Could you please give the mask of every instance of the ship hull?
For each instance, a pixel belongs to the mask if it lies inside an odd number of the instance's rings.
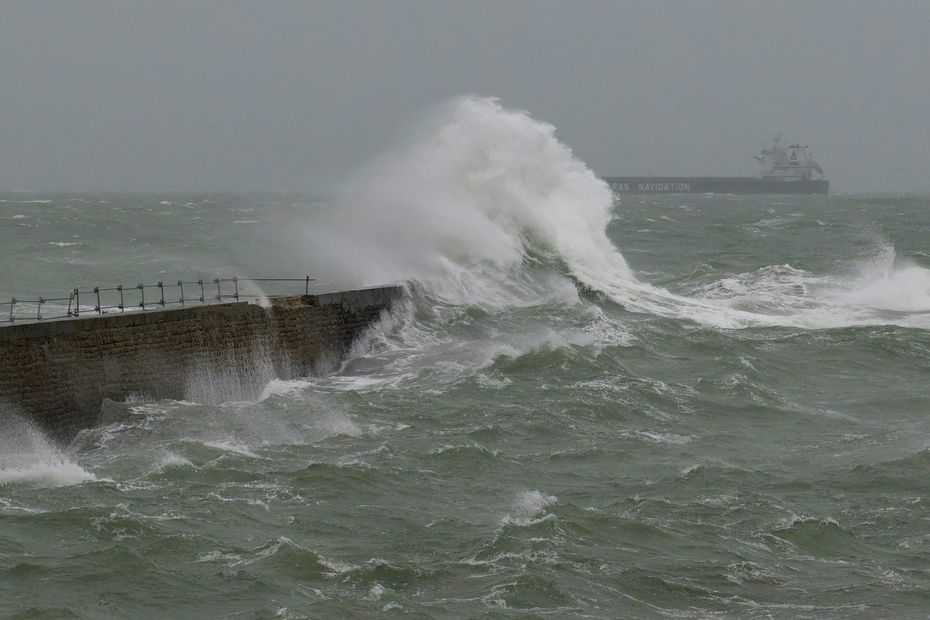
[[[804,179],[791,181],[753,177],[603,177],[616,194],[677,194],[700,193],[737,194],[828,194],[829,182],[825,180],[808,180]]]

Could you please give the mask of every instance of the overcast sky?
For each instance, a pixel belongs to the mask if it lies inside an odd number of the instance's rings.
[[[930,0],[637,1],[488,2],[340,1],[323,2],[0,0],[0,190],[322,190],[398,139],[399,128],[436,103],[461,94],[492,95],[558,127],[558,136],[600,174],[752,174],[753,156],[778,131],[790,142],[808,143],[838,191],[930,189]]]

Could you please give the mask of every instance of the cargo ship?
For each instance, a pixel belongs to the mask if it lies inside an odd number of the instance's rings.
[[[807,146],[796,144],[785,147],[779,146],[780,136],[775,136],[772,147],[761,151],[755,158],[761,167],[757,175],[744,177],[667,177],[663,176],[629,177],[603,177],[615,194],[673,194],[696,193],[745,194],[828,194],[829,184],[821,167],[813,158]]]

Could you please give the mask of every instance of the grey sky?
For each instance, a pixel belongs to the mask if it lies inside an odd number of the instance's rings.
[[[752,156],[776,131],[809,145],[838,191],[930,189],[930,2],[897,0],[554,2],[415,2],[411,1],[323,2],[0,0],[0,189],[136,190],[321,190],[398,138],[399,128],[433,104],[460,94],[493,95],[556,126],[561,139],[601,174],[751,174]]]

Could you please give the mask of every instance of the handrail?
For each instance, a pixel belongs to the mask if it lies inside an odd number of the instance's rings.
[[[237,301],[279,297],[300,294],[294,291],[279,295],[266,295],[259,289],[255,294],[242,292],[239,284],[266,283],[303,283],[303,294],[310,294],[310,283],[316,280],[308,276],[297,278],[250,278],[234,276],[192,280],[178,280],[173,283],[158,282],[153,284],[140,282],[134,286],[125,286],[121,283],[111,287],[74,287],[67,297],[52,297],[40,296],[36,299],[22,299],[12,296],[9,301],[0,301],[0,323],[28,322],[72,318],[88,314],[99,315],[130,310],[146,311],[150,309],[172,306],[203,305],[221,303],[231,300]],[[93,301],[93,306],[81,305],[81,296]],[[46,310],[64,312],[63,314],[43,315],[43,305]],[[194,291],[193,296],[185,293],[185,285]],[[177,288],[177,296],[170,292]],[[150,291],[150,296],[146,299],[146,291]],[[67,309],[62,308],[67,301]]]

